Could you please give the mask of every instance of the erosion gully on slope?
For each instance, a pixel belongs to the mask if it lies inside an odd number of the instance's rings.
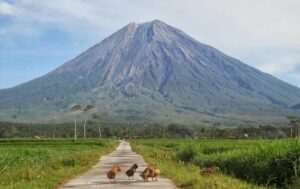
[[[73,179],[61,186],[60,189],[97,189],[101,188],[102,189],[119,188],[126,189],[132,188],[145,189],[149,188],[154,189],[176,189],[173,183],[168,179],[159,177],[157,181],[152,181],[149,178],[149,182],[144,182],[142,178],[138,175],[146,168],[147,165],[143,158],[139,155],[132,151],[131,147],[129,143],[125,141],[121,141],[117,149],[113,152],[105,156],[101,157],[99,162],[90,170],[84,174]],[[106,175],[106,173],[115,165],[119,165],[122,167],[123,171],[117,174],[115,183],[110,183]],[[125,175],[125,171],[129,169],[134,163],[137,163],[139,167],[136,172],[133,180],[129,180],[127,176]]]

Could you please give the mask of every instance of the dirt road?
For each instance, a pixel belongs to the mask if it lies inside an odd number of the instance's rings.
[[[133,152],[129,143],[122,140],[117,149],[113,152],[105,156],[102,156],[99,162],[90,170],[84,174],[73,179],[68,182],[59,188],[62,189],[119,189],[127,189],[131,188],[136,189],[176,189],[173,183],[168,179],[159,177],[157,181],[152,181],[149,178],[149,182],[144,182],[142,178],[139,176],[140,172],[144,170],[147,165],[143,158],[139,155]],[[116,176],[116,183],[110,183],[106,176],[106,172],[111,169],[112,165],[120,165],[124,170]],[[139,167],[135,175],[134,180],[128,180],[128,178],[125,174],[125,171],[129,169],[134,163],[137,163]]]

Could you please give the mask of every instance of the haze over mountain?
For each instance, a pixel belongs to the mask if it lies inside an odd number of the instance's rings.
[[[65,120],[69,117],[68,108],[72,103],[93,104],[97,106],[97,110],[105,121],[128,122],[181,122],[187,124],[210,121],[220,121],[230,123],[283,123],[285,115],[298,115],[299,111],[291,108],[300,102],[300,89],[245,64],[229,56],[210,46],[201,43],[181,31],[158,20],[141,24],[131,23],[113,34],[70,61],[44,76],[18,86],[8,89],[0,90],[0,120],[23,121],[33,120],[38,121],[55,119]]]

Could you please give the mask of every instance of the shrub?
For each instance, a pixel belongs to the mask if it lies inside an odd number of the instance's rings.
[[[189,146],[185,148],[181,151],[180,151],[176,154],[176,158],[184,162],[191,162],[194,158],[196,155],[196,151],[190,146]]]

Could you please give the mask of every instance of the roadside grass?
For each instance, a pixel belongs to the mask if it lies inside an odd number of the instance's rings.
[[[55,188],[67,180],[87,170],[97,162],[100,156],[108,153],[115,149],[117,142],[112,140],[100,139],[78,139],[75,141],[71,139],[0,139],[0,189],[30,189]]]
[[[273,168],[274,173],[282,171],[281,175],[285,176],[287,169],[290,169],[287,155],[292,153],[293,157],[296,162],[299,157],[294,152],[298,149],[294,141],[247,141],[213,140],[202,141],[188,140],[170,140],[149,139],[145,140],[132,140],[131,143],[134,151],[143,155],[146,161],[151,165],[160,168],[164,176],[171,178],[179,187],[196,189],[200,188],[209,189],[232,189],[244,189],[275,188],[274,184],[267,183],[253,182],[256,173],[262,176]],[[200,168],[207,167],[216,164],[222,169],[220,173],[207,176],[200,176]],[[293,186],[291,185],[280,186],[280,188],[298,188],[296,181]],[[245,175],[249,177],[241,181],[235,177],[243,178]],[[297,164],[294,171],[298,171]],[[286,178],[290,179],[288,174]],[[269,178],[260,178],[263,180]],[[275,167],[268,167],[271,165]],[[271,160],[277,160],[272,162]],[[268,175],[272,177],[273,175]]]
[[[172,150],[172,158],[187,163],[191,163],[199,167],[209,167],[215,165],[219,167],[222,173],[253,183],[268,186],[275,186],[279,188],[300,188],[300,139],[289,139],[287,140],[144,140],[140,141],[143,145],[150,146],[154,148],[159,147],[164,147]]]

